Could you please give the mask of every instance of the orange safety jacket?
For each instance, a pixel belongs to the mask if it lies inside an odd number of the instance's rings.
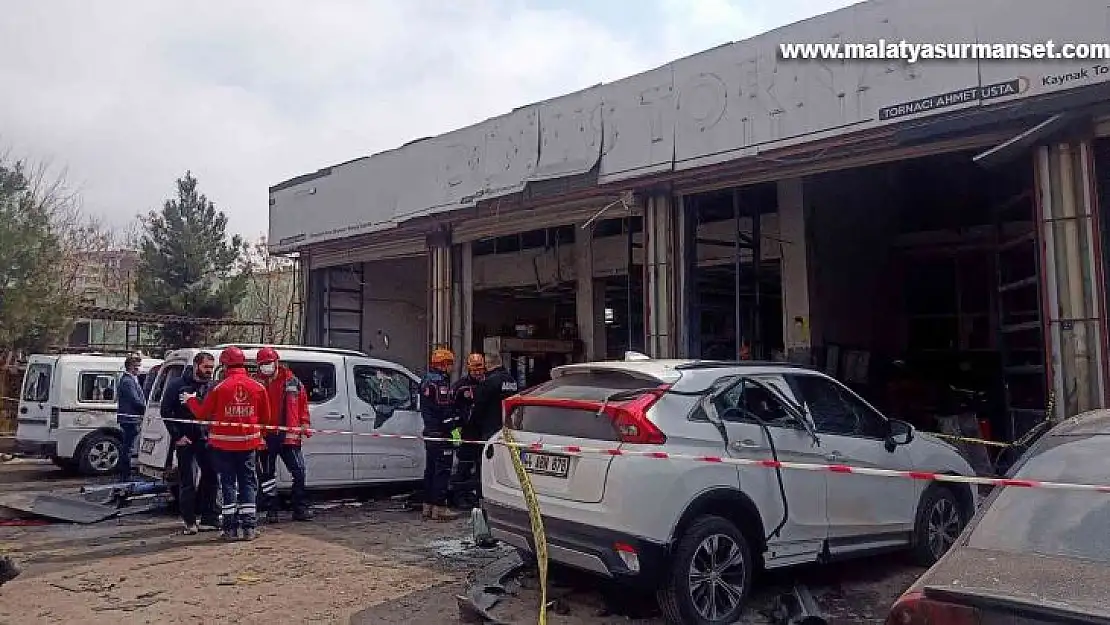
[[[261,379],[266,388],[270,408],[269,419],[263,422],[264,425],[294,428],[290,430],[263,430],[266,437],[284,433],[283,445],[300,446],[303,438],[311,437],[311,433],[304,430],[311,426],[309,406],[307,393],[299,379],[287,367],[281,366],[271,380]]]
[[[264,440],[257,424],[270,420],[270,406],[265,387],[250,377],[244,368],[236,367],[228,370],[226,378],[209,391],[202,403],[194,397],[189,398],[187,405],[199,421],[210,421],[208,440],[212,448],[224,451],[253,451],[259,449]]]

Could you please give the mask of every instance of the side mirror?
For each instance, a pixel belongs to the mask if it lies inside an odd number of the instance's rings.
[[[888,452],[892,452],[900,445],[907,445],[913,440],[914,434],[914,430],[913,426],[906,422],[898,420],[890,420],[888,423],[888,430],[885,445]]]

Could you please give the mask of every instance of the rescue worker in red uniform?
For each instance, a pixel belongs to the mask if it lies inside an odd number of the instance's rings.
[[[265,387],[249,376],[245,368],[246,360],[242,350],[235,346],[225,349],[220,356],[220,363],[225,369],[225,378],[207,393],[203,402],[198,401],[195,393],[181,393],[180,399],[200,421],[210,422],[208,438],[214,465],[218,473],[223,499],[220,537],[225,540],[254,540],[257,536],[256,492],[258,483],[255,466],[256,452],[263,443],[259,422],[270,422],[270,404]]]
[[[266,515],[266,523],[278,522],[277,479],[277,464],[279,457],[292,477],[292,495],[293,517],[294,521],[309,521],[313,518],[306,498],[306,469],[301,447],[302,439],[311,437],[309,405],[307,393],[303,385],[290,369],[281,364],[278,352],[273,347],[264,347],[257,353],[259,380],[266,387],[270,406],[270,419],[264,423],[263,431],[265,445],[260,454],[260,464],[261,469],[259,506]]]

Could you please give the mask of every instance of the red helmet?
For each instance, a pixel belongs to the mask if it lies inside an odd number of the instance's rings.
[[[219,358],[220,364],[226,367],[240,367],[245,366],[246,360],[244,353],[239,347],[231,346],[222,351]]]
[[[279,356],[276,350],[271,347],[264,347],[258,351],[256,358],[257,363],[260,364],[275,363],[279,361]]]

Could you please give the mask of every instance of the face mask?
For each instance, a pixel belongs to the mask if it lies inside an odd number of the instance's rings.
[[[276,372],[276,364],[267,363],[259,366],[260,373],[265,376],[273,376]]]

